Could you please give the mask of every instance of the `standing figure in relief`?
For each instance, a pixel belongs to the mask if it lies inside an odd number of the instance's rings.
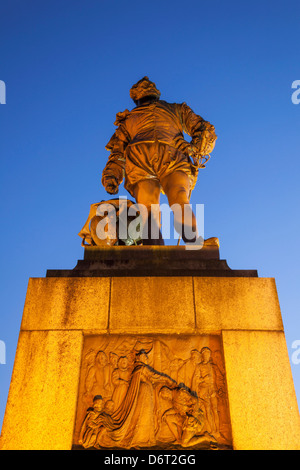
[[[108,363],[108,359],[106,353],[103,351],[98,351],[95,358],[94,364],[89,368],[85,383],[86,394],[93,397],[96,395],[100,395],[104,398],[110,398],[112,393],[110,382],[110,367]]]
[[[115,411],[117,410],[122,403],[126,395],[128,389],[131,376],[131,372],[129,368],[128,358],[125,356],[121,356],[118,361],[118,367],[113,371],[112,376],[112,382],[114,387],[114,391],[112,397],[114,403]]]
[[[218,391],[216,383],[215,365],[213,363],[211,357],[211,350],[207,347],[203,347],[201,350],[201,354],[202,360],[196,369],[193,381],[193,387],[204,407],[207,423],[209,428],[208,431],[215,436],[219,436],[220,424],[218,409]]]
[[[144,351],[140,351],[136,356],[134,368],[131,375],[130,382],[126,395],[121,404],[111,415],[112,423],[107,429],[103,429],[98,436],[97,445],[101,447],[120,447],[124,448],[139,447],[149,447],[154,446],[156,442],[155,433],[156,428],[155,415],[154,385],[160,383],[174,387],[174,382],[169,378],[151,368],[148,364],[148,359],[147,355]]]
[[[190,389],[192,389],[193,385],[193,379],[196,368],[201,361],[201,356],[200,352],[196,349],[193,349],[190,354],[190,358],[187,360],[185,362],[179,370],[178,373],[178,382],[183,384]]]

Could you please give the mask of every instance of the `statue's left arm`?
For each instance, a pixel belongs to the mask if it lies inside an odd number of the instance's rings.
[[[190,145],[198,150],[199,154],[208,155],[214,148],[217,137],[215,133],[215,129],[213,125],[207,121],[206,121],[200,116],[194,113],[190,107],[186,103],[180,104],[180,116],[184,132],[192,137]]]

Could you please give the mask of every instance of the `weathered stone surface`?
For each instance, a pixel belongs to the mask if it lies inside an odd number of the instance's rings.
[[[71,449],[82,359],[83,336],[101,336],[109,351],[114,351],[111,341],[113,336],[123,341],[135,335],[142,340],[152,337],[171,335],[178,341],[189,334],[194,339],[208,335],[222,335],[225,365],[234,449],[298,449],[300,431],[299,416],[284,334],[279,304],[274,279],[226,277],[159,276],[135,277],[85,277],[30,279],[11,386],[3,427],[0,446],[4,449]],[[89,347],[83,359],[91,360]],[[212,347],[214,355],[216,348]]]
[[[7,406],[3,424],[1,446],[2,450],[50,450],[70,449],[72,444],[74,421],[76,408],[83,336],[80,331],[37,331],[33,332],[21,332],[19,340]]]
[[[152,332],[179,333],[185,333],[194,332],[195,326],[195,316],[192,278],[187,277],[183,278],[146,277],[138,278],[130,277],[132,278],[113,278],[112,282],[109,329],[111,333],[148,333]]]
[[[88,330],[106,330],[108,322],[108,315],[110,291],[110,278],[92,278],[88,279],[84,278],[32,278],[29,281],[21,328],[23,330],[75,329]]]
[[[204,331],[216,332],[217,333],[224,329],[243,330],[274,330],[283,331],[283,327],[280,309],[275,282],[273,278],[214,278],[194,277],[196,318],[197,328]]]
[[[223,331],[223,344],[225,360],[228,392],[234,449],[239,450],[300,450],[300,420],[287,349],[284,334],[280,332],[246,331]]]

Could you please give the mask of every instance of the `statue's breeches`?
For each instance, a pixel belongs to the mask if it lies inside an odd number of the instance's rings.
[[[160,182],[167,176],[176,171],[182,171],[188,174],[191,180],[192,186],[194,182],[194,177],[193,166],[188,156],[177,149],[166,144],[156,141],[158,142],[146,142],[127,146],[126,152],[125,175],[125,187],[132,196],[133,194],[133,188],[135,184],[142,180],[149,179],[155,179]]]

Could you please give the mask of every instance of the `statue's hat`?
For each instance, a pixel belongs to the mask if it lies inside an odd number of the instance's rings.
[[[133,100],[135,102],[147,96],[156,96],[159,98],[161,94],[159,90],[157,88],[154,82],[150,81],[148,77],[146,76],[145,76],[132,86],[130,90],[130,96]]]

